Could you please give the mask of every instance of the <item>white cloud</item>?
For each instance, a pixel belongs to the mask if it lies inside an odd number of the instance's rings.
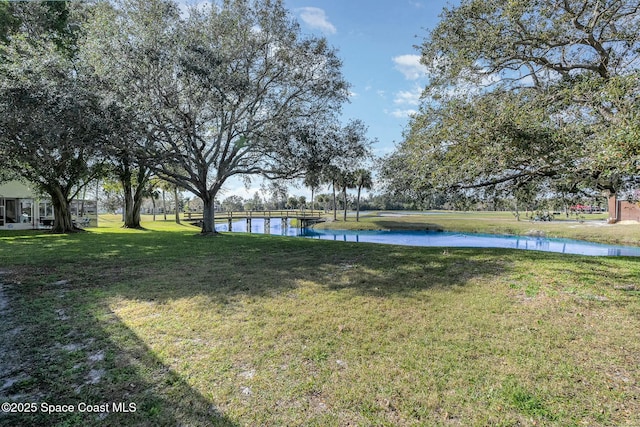
[[[416,106],[420,104],[420,100],[422,93],[422,89],[416,85],[413,90],[409,91],[401,91],[397,92],[395,96],[394,103],[400,105],[414,105]]]
[[[407,54],[394,57],[392,61],[396,64],[395,69],[399,71],[404,75],[406,79],[411,80],[416,80],[426,75],[427,69],[425,66],[420,63],[420,56],[418,55]]]
[[[412,90],[402,90],[395,93],[393,103],[398,107],[391,110],[385,108],[384,113],[395,118],[402,119],[406,119],[419,113],[416,107],[420,105],[422,93],[422,90],[417,84]]]
[[[418,111],[414,109],[397,109],[390,111],[385,109],[385,113],[391,115],[391,116],[396,118],[403,119],[408,118],[418,113]]]
[[[310,28],[314,29],[318,29],[327,34],[335,34],[337,31],[336,27],[329,21],[324,10],[319,8],[313,7],[304,7],[298,9],[299,15],[303,22],[307,24]]]
[[[228,180],[218,194],[216,198],[221,201],[232,195],[236,195],[246,199],[252,198],[256,192],[261,192],[261,187],[257,186],[252,186],[248,187],[243,183],[241,179],[237,178],[233,178]]]

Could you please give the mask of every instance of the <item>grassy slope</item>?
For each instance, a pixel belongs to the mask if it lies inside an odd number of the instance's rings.
[[[56,414],[0,415],[0,425],[273,425],[529,425],[640,425],[640,287],[640,259],[596,258],[521,251],[382,246],[255,235],[226,235],[215,238],[194,237],[195,228],[160,222],[148,225],[153,232],[102,228],[88,233],[60,236],[29,232],[0,234],[0,281],[7,304],[0,327],[0,401],[66,403],[136,402],[137,412],[124,414]]]
[[[640,246],[640,224],[621,224],[607,225],[602,214],[596,215],[584,215],[585,221],[581,223],[575,220],[566,220],[560,217],[556,220],[551,222],[530,221],[523,218],[520,222],[516,220],[510,212],[444,212],[421,215],[403,215],[399,212],[375,212],[361,217],[360,222],[356,222],[354,217],[348,217],[347,223],[341,220],[317,224],[315,228],[322,228],[360,230],[371,229],[441,230],[465,232],[524,235],[530,233],[541,234],[551,237],[559,237],[593,241],[605,243],[632,245]]]

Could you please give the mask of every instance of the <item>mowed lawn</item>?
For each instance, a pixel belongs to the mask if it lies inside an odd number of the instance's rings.
[[[37,403],[36,413],[0,413],[0,425],[114,425],[220,425],[224,426],[287,425],[381,425],[398,426],[421,425],[640,425],[640,259],[573,256],[540,252],[487,249],[421,248],[337,242],[247,234],[227,234],[217,237],[198,237],[196,228],[161,222],[146,222],[147,231],[119,229],[115,223],[84,233],[58,235],[36,232],[0,233],[0,402]],[[72,405],[74,412],[43,413],[41,409],[64,410],[50,405]],[[134,410],[115,412],[112,403]]]

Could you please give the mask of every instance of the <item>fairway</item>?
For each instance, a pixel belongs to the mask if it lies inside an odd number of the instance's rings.
[[[121,229],[107,218],[102,227],[85,233],[58,235],[36,232],[6,232],[0,235],[0,401],[37,404],[33,413],[0,413],[1,426],[32,425],[210,425],[233,426],[274,425],[558,425],[640,425],[640,314],[639,260],[632,258],[581,257],[538,252],[485,249],[419,248],[323,241],[248,234],[226,234],[216,237],[198,237],[196,228],[158,221],[143,223],[147,231]]]

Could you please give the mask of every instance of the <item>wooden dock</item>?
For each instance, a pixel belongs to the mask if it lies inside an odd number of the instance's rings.
[[[251,223],[253,219],[261,219],[265,221],[265,233],[269,228],[272,219],[280,219],[284,227],[289,220],[293,219],[297,220],[299,229],[306,228],[314,224],[326,221],[326,219],[322,216],[323,212],[316,210],[264,210],[262,211],[222,212],[215,212],[214,217],[216,221],[224,220],[228,222],[229,231],[232,231],[232,222],[244,219],[247,223],[247,229],[249,233],[251,229]],[[203,220],[203,213],[194,213],[188,212],[183,214],[183,219],[198,226]]]

